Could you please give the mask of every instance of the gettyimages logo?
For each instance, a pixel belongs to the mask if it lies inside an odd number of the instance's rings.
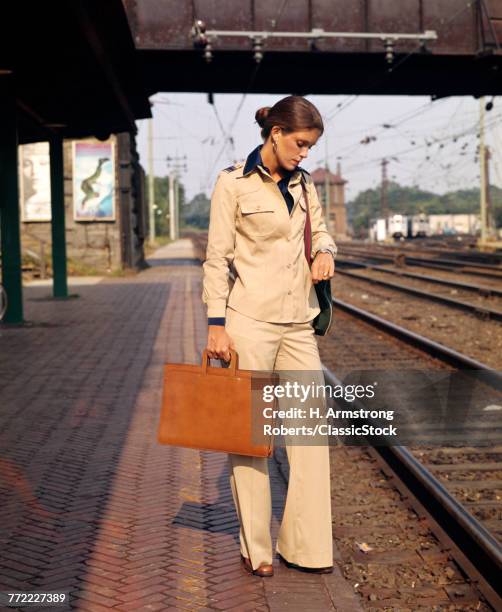
[[[263,401],[270,402],[275,398],[280,399],[298,399],[304,403],[311,399],[342,399],[347,402],[352,402],[358,399],[372,399],[375,395],[375,389],[377,383],[366,385],[332,385],[311,383],[307,385],[302,384],[297,381],[292,382],[288,381],[283,384],[271,385],[265,385],[263,388]]]

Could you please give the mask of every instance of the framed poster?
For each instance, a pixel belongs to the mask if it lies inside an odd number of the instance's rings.
[[[19,189],[21,216],[22,222],[44,222],[51,221],[51,195],[49,142],[39,142],[31,144],[20,145],[18,151],[19,175]]]
[[[105,142],[93,141],[73,141],[73,189],[74,221],[115,221],[115,151],[114,142],[110,140]]]

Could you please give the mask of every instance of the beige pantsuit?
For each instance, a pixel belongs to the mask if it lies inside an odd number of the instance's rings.
[[[309,567],[325,567],[333,565],[329,456],[329,447],[326,440],[325,444],[316,446],[293,444],[286,446],[290,468],[290,476],[287,497],[276,549],[287,560],[298,565]],[[272,323],[255,320],[227,307],[225,327],[233,340],[239,357],[239,368],[257,370],[301,370],[318,371],[322,378],[318,349],[311,323]],[[270,487],[267,458],[229,454],[230,481],[235,504],[240,522],[240,546],[242,554],[251,560],[254,570],[264,563],[272,564],[273,554],[270,528],[272,512]]]
[[[311,323],[320,310],[305,252],[304,235],[308,206],[312,234],[311,257],[324,250],[336,256],[337,248],[326,227],[322,210],[313,180],[305,170],[298,168],[289,179],[288,190],[293,202],[290,212],[278,185],[260,161],[257,149],[248,156],[245,164],[237,164],[220,172],[211,200],[209,231],[204,273],[202,300],[207,306],[208,324],[224,324],[238,354],[240,368],[253,370],[306,371],[322,374],[317,345]],[[285,439],[290,468],[289,488],[276,549],[288,562],[307,567],[326,567],[333,565],[330,494],[329,449],[326,439],[315,447]],[[229,458],[233,496],[240,521],[240,545],[242,554],[250,559],[254,570],[273,561],[271,534],[271,495],[267,459],[231,454]],[[309,196],[303,197],[302,179]]]

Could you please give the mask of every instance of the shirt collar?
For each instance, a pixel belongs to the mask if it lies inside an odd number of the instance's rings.
[[[265,165],[261,157],[261,149],[263,145],[258,145],[247,157],[242,174],[244,176],[252,172],[259,166],[269,174],[270,174],[270,170]],[[299,166],[295,170],[291,170],[284,178],[288,180],[294,178],[291,184],[295,183],[300,180],[304,169]]]
[[[265,170],[270,174],[269,169],[265,166],[261,157],[261,147],[264,145],[258,145],[248,156],[245,163],[243,171],[243,176],[244,176],[253,171],[258,166],[262,167]],[[289,171],[284,178],[289,179],[298,171],[303,169],[297,166],[296,170]]]
[[[259,165],[266,169],[263,163],[261,156],[260,150],[262,145],[259,145],[249,154],[246,160],[245,165],[243,170],[243,174],[246,175],[252,171]]]

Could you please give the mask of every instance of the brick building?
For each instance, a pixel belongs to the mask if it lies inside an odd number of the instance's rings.
[[[336,174],[330,172],[323,168],[319,168],[312,172],[311,175],[317,190],[321,202],[323,206],[327,225],[330,232],[335,238],[347,238],[348,233],[347,228],[347,216],[345,204],[345,184],[348,182],[342,178],[341,173],[340,164],[337,164],[337,170]],[[326,202],[326,174],[328,174],[329,180],[329,218],[328,218]]]

